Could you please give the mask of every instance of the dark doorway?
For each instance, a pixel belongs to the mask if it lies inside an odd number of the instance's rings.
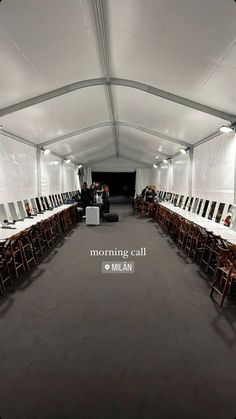
[[[109,186],[110,196],[134,196],[135,192],[135,177],[136,173],[134,172],[92,172],[92,181],[95,182],[102,184],[100,185],[106,184]]]

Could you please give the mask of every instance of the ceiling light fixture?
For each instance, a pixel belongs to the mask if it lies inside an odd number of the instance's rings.
[[[67,159],[66,158],[65,163],[67,163],[67,164],[71,162],[71,159]]]
[[[233,131],[233,128],[228,126],[221,126],[219,129],[220,132],[225,133],[229,133]]]
[[[182,148],[180,150],[181,155],[182,154],[186,154],[187,153],[186,149]]]
[[[43,149],[43,153],[46,155],[49,155],[51,153],[50,149],[46,149],[44,151]]]
[[[159,158],[158,154],[155,158],[158,159],[159,159]]]
[[[163,159],[164,164],[165,163],[168,163],[168,160],[167,159]]]
[[[155,168],[156,170],[157,166],[156,164],[155,164],[153,164],[153,168]]]

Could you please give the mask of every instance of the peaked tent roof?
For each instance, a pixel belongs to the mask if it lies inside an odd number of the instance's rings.
[[[150,165],[156,161],[156,154],[161,159],[175,155],[182,147],[187,148],[219,134],[218,127],[236,122],[236,93],[233,87],[236,74],[236,5],[232,2],[223,2],[219,0],[180,1],[166,0],[79,0],[21,1],[14,0],[0,3],[0,122],[3,126],[3,133],[11,134],[38,147],[48,147],[54,152],[64,157],[70,156],[74,161],[87,165],[118,156],[123,156],[142,165]]]

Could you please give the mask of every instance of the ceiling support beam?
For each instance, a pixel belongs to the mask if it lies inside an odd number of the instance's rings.
[[[117,120],[116,125],[120,126],[124,126],[130,128],[152,135],[161,139],[163,139],[183,146],[184,147],[189,147],[190,145],[190,143],[177,139],[161,133],[135,124],[119,121],[118,122]]]
[[[142,159],[146,161],[146,163],[138,161],[128,157],[121,153],[120,156],[120,157],[125,159],[126,160],[130,161],[137,164],[138,165],[141,163],[141,165],[146,167],[149,168],[150,168],[150,162],[145,160],[146,159]],[[140,166],[136,166],[138,167]],[[135,169],[134,170],[135,172]]]
[[[84,166],[88,167],[92,165],[93,164],[99,163],[116,157],[114,153],[113,154],[105,158],[97,159],[90,160],[83,164]]]
[[[107,86],[106,91],[107,89],[107,96],[109,109],[111,118],[113,122],[113,136],[115,144],[116,154],[117,158],[119,156],[118,135],[117,130],[115,124],[115,113],[113,97],[110,84],[111,70],[110,61],[109,44],[106,14],[105,4],[104,0],[93,0],[92,3],[96,26],[98,38],[98,43],[103,70],[106,78]]]
[[[31,98],[4,108],[0,109],[0,117],[4,116],[38,104],[49,100],[80,89],[95,86],[106,85],[107,83],[106,79],[100,78],[96,78],[98,79],[93,79],[80,81],[75,83],[63,86],[59,88]]]
[[[148,161],[152,162],[153,163],[155,159],[154,155],[155,153],[156,152],[152,150],[148,150],[148,154],[147,151],[142,147],[137,147],[132,144],[133,145],[129,144],[120,142],[120,148],[126,150],[124,149],[130,150],[133,154],[137,154],[140,156],[140,160],[143,158]],[[164,153],[158,153],[164,158],[169,158],[169,156],[162,154]],[[141,152],[141,156],[140,154]]]
[[[196,110],[213,116],[222,119],[229,121],[232,123],[236,123],[236,116],[216,109],[208,106],[174,94],[157,88],[137,81],[124,79],[115,78],[111,78],[110,83],[117,86],[119,85],[140,90],[145,92],[162,98],[167,100]]]
[[[107,121],[105,122],[99,123],[87,126],[82,128],[68,133],[58,137],[56,137],[47,141],[45,141],[39,144],[40,147],[45,147],[55,143],[57,143],[66,139],[68,139],[86,132],[103,127],[109,126],[113,126],[113,122],[111,121]]]
[[[64,155],[64,158],[70,158],[74,156],[75,156],[76,159],[79,159],[81,154],[84,155],[85,155],[91,152],[91,151],[95,152],[99,152],[99,151],[104,149],[105,151],[108,147],[112,148],[110,147],[114,148],[113,143],[108,144],[105,142],[98,144],[93,143],[91,146],[86,148],[87,149],[76,150],[75,152]]]
[[[41,153],[41,148],[37,145],[28,140],[27,140],[12,133],[8,131],[1,129],[0,134],[4,135],[6,137],[10,138],[14,140],[22,143],[34,148],[37,149],[37,154],[40,150]],[[57,153],[51,151],[51,153],[50,154],[63,160],[64,160],[65,156],[63,156]],[[71,162],[74,164],[78,164],[77,162],[73,161]]]
[[[200,140],[196,143],[191,146],[194,148],[208,141],[221,135],[223,135],[223,133],[219,131],[215,131],[215,132]]]
[[[148,146],[148,151],[146,147],[141,145],[141,147],[137,142],[137,146],[133,144],[132,145],[125,143],[124,144],[121,140],[120,142],[120,146],[121,145],[124,147],[129,147],[138,152],[141,152],[143,156],[144,155],[150,155],[153,161],[154,159],[155,161],[155,155],[159,154],[158,155],[163,158],[166,159],[170,158],[170,155],[168,155],[164,153],[157,150],[151,149]],[[156,160],[158,160],[157,158]]]
[[[155,87],[142,83],[136,81],[116,78],[99,78],[95,79],[85,80],[68,85],[59,88],[31,98],[4,108],[0,109],[0,117],[7,115],[26,108],[60,96],[80,89],[95,86],[105,85],[108,87],[113,85],[116,86],[124,86],[140,90],[167,100],[216,117],[231,122],[233,125],[236,121],[236,115],[227,113],[225,112],[185,98],[166,91],[161,90]]]
[[[158,132],[139,125],[126,122],[122,121],[115,121],[115,123],[112,121],[105,121],[105,122],[94,124],[68,133],[63,135],[43,142],[37,145],[40,147],[46,147],[52,144],[54,144],[67,139],[69,140],[75,136],[79,135],[86,132],[103,127],[111,126],[114,130],[114,126],[117,129],[118,126],[122,126],[134,129],[138,131],[146,133],[154,136],[158,138],[178,144],[184,147],[188,147],[192,145],[191,144],[170,136]]]
[[[35,148],[37,148],[37,145],[28,140],[24,139],[24,138],[17,135],[6,130],[2,129],[0,130],[0,134],[1,134],[16,141],[17,141],[32,147]]]

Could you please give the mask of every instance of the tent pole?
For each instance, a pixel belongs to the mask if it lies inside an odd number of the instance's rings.
[[[192,186],[193,168],[193,147],[190,147],[188,151],[189,160],[188,169],[188,196],[192,197]]]
[[[36,158],[37,162],[37,196],[40,197],[41,195],[41,150],[38,146],[37,148]]]

